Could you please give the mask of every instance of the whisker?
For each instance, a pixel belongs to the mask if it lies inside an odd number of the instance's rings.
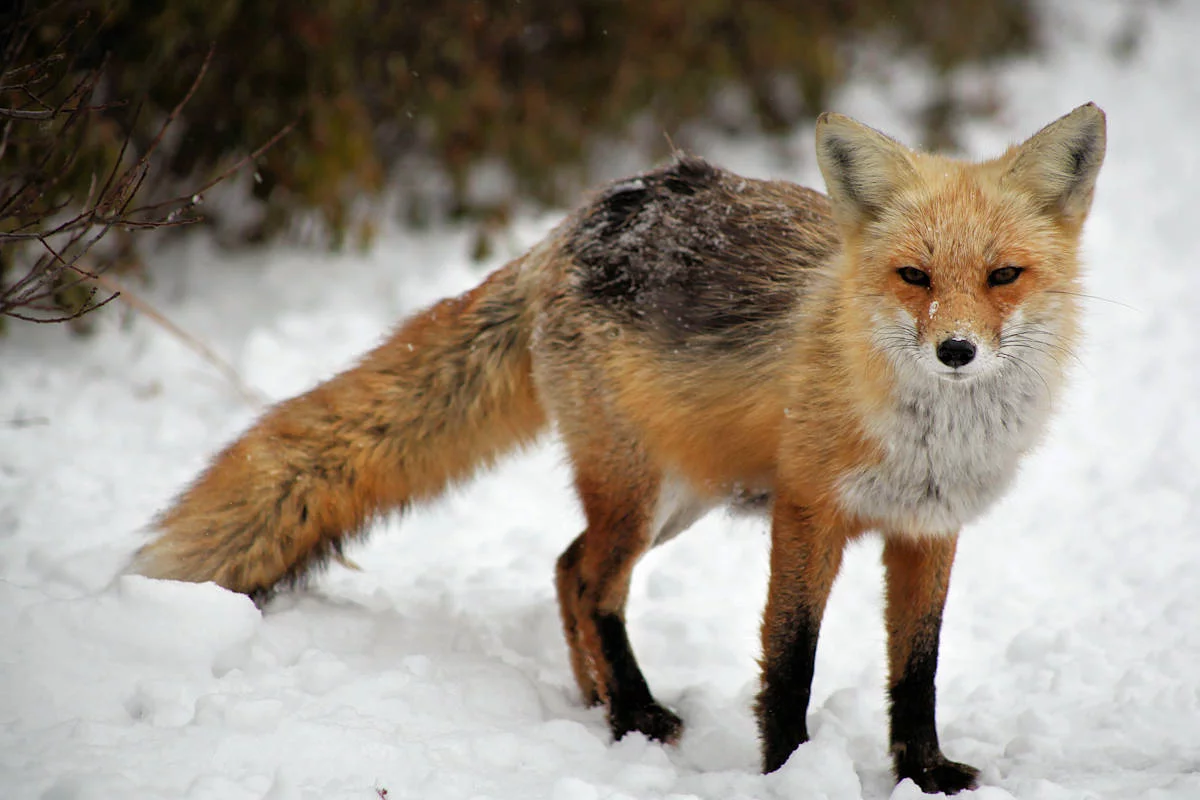
[[[1015,356],[1014,350],[1028,350],[1047,358],[1053,362],[1061,369],[1063,365],[1063,355],[1070,358],[1077,365],[1086,370],[1086,366],[1073,353],[1065,352],[1061,355],[1045,349],[1032,345],[1013,345],[1008,348],[1006,352]]]
[[[1002,340],[1001,346],[1016,346],[1035,347],[1040,349],[1044,352],[1054,351],[1066,356],[1074,358],[1076,355],[1073,349],[1053,342],[1019,336],[1015,336],[1006,340]]]
[[[1055,341],[1056,337],[1052,334],[1031,323],[1026,323],[1021,325],[1014,326],[1000,336],[1000,347],[1024,347],[1041,352],[1051,357],[1058,363],[1058,358],[1052,354],[1051,350],[1055,351],[1081,365],[1082,362],[1074,350]]]
[[[1075,354],[1072,349],[1052,341],[1036,338],[1026,334],[1011,334],[1001,337],[1000,347],[1015,346],[1034,347],[1044,352],[1055,351],[1074,358]]]
[[[1080,292],[1065,290],[1046,289],[1041,291],[1046,293],[1067,295],[1075,297],[1103,302],[1119,306],[1129,310],[1141,312],[1141,309],[1123,302],[1103,297]]]
[[[1049,383],[1038,369],[1024,360],[1010,353],[998,353],[998,357],[1009,360],[1032,373],[1041,381],[1046,391],[1047,395],[1051,394]]]

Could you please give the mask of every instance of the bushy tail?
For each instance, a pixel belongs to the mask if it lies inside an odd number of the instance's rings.
[[[148,576],[198,582],[211,581],[261,600],[282,584],[293,584],[331,557],[340,558],[344,540],[359,534],[375,515],[435,496],[512,449],[533,439],[547,422],[531,376],[531,313],[517,262],[513,262],[461,297],[445,300],[409,320],[353,368],[303,394],[274,406],[244,435],[218,455],[204,473],[154,523],[161,536],[138,551],[129,569]]]

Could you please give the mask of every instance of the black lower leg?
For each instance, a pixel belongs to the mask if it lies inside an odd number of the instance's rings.
[[[820,621],[807,614],[802,614],[779,635],[785,640],[768,649],[764,657],[762,687],[757,699],[756,708],[763,748],[763,771],[769,773],[779,769],[798,746],[808,740],[806,716],[810,698]]]
[[[655,701],[633,654],[628,638],[625,623],[621,617],[612,613],[598,613],[594,618],[603,656],[607,663],[610,677],[607,686],[609,721],[615,740],[632,731],[639,731],[652,739],[667,742],[675,742],[682,730],[682,722],[679,717]]]
[[[940,619],[927,620],[920,636],[915,640],[903,673],[890,689],[891,748],[897,780],[912,779],[923,791],[953,794],[976,785],[978,771],[969,766],[947,760],[941,752],[936,729],[935,709],[936,705],[935,679],[937,666]]]

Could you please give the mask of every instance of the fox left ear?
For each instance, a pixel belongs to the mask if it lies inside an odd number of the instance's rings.
[[[1088,103],[1051,123],[1012,151],[1013,162],[1006,176],[1017,181],[1054,212],[1066,221],[1077,224],[1082,223],[1090,208],[1097,176],[1104,158],[1106,145],[1106,120],[1104,112],[1093,103]]]
[[[841,114],[826,112],[818,117],[816,127],[816,152],[818,161],[836,217],[844,225],[855,228],[877,217],[898,189],[915,175],[911,153],[905,146],[878,131]]]

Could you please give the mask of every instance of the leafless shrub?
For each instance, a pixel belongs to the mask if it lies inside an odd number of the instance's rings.
[[[84,49],[79,38],[88,15],[84,14],[55,41],[48,56],[26,61],[25,57],[43,15],[63,5],[59,1],[32,13],[28,0],[19,0],[0,30],[0,315],[45,324],[75,319],[112,301],[119,293],[105,290],[96,278],[110,263],[95,256],[96,245],[113,231],[133,231],[184,226],[202,220],[198,208],[204,193],[253,161],[291,129],[290,124],[262,145],[192,191],[163,201],[143,202],[140,191],[154,168],[165,137],[207,73],[214,53],[211,46],[189,89],[157,127],[157,133],[148,142],[138,143],[132,133],[126,134],[108,163],[82,164],[83,159],[95,160],[96,147],[89,147],[89,136],[104,113],[125,105],[124,101],[97,102],[103,88],[105,61],[81,69],[75,55]],[[64,188],[64,178],[90,165],[90,185],[84,197]],[[134,123],[141,110],[140,105],[132,108]]]

